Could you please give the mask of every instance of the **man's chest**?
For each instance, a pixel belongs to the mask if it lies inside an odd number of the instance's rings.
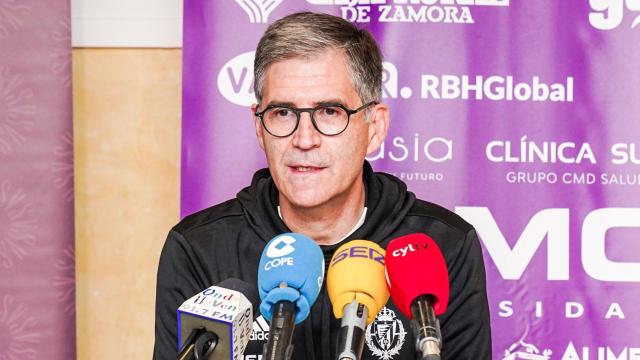
[[[380,312],[373,322],[367,326],[362,356],[362,360],[415,360],[414,338],[410,326],[410,322],[400,314],[390,301]],[[293,359],[309,359],[312,355],[316,360],[327,359],[336,360],[337,351],[339,322],[338,326],[326,327],[324,331],[320,328],[314,328],[308,331],[309,326],[303,322],[296,327],[294,337],[294,348]],[[269,337],[269,323],[260,315],[253,323],[253,330],[250,341],[244,354],[244,360],[261,360],[263,348]]]

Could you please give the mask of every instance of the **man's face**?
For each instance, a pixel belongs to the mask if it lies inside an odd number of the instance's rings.
[[[362,184],[362,165],[365,155],[377,149],[386,134],[386,109],[383,104],[370,108],[375,119],[379,117],[381,112],[385,116],[384,134],[380,134],[380,126],[365,123],[364,110],[351,116],[347,129],[341,134],[334,136],[326,136],[321,134],[314,128],[308,113],[302,113],[298,129],[287,138],[274,138],[262,128],[258,117],[254,118],[259,143],[266,154],[269,168],[276,185],[280,192],[280,201],[287,201],[293,206],[310,208],[320,206],[332,200],[343,198],[356,191],[360,191]],[[350,109],[356,109],[363,104],[352,83],[345,56],[341,51],[329,50],[312,58],[294,58],[274,63],[268,68],[263,87],[263,96],[259,111],[273,104],[287,104],[299,108],[312,108],[321,103],[340,103]]]

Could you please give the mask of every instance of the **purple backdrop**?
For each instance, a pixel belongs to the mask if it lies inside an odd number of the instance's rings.
[[[266,164],[254,138],[249,106],[254,101],[252,91],[253,51],[262,32],[272,20],[302,9],[334,13],[371,30],[381,45],[386,59],[384,93],[392,115],[391,130],[382,150],[370,157],[375,170],[391,172],[403,179],[418,196],[453,209],[478,228],[485,252],[493,330],[494,359],[640,359],[640,309],[636,304],[640,289],[640,141],[640,46],[640,2],[631,0],[533,1],[485,0],[466,1],[326,0],[242,1],[230,2],[188,1],[185,6],[182,183],[182,216],[234,196],[239,189],[248,184],[254,171]]]
[[[75,359],[75,271],[73,221],[73,202],[71,72],[70,5],[69,0],[34,1],[0,0],[0,360],[34,359]]]

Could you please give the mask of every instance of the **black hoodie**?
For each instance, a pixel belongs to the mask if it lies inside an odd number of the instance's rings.
[[[238,278],[257,286],[258,263],[265,244],[278,234],[290,231],[277,213],[278,192],[267,168],[255,173],[250,186],[242,190],[236,198],[193,214],[185,218],[170,231],[160,258],[157,281],[154,359],[175,359],[177,355],[177,336],[176,311],[180,304],[198,292],[227,278]],[[444,255],[450,279],[450,294],[448,310],[439,317],[443,336],[442,360],[491,359],[491,340],[484,267],[480,245],[474,229],[457,215],[441,207],[415,198],[402,181],[388,174],[373,172],[369,164],[365,162],[364,173],[367,212],[365,221],[359,228],[340,243],[322,247],[327,265],[334,251],[345,242],[355,239],[365,239],[379,243],[384,249],[393,238],[412,233],[423,232],[433,238]],[[416,360],[415,342],[409,322],[390,300],[368,328],[362,360]],[[324,286],[307,319],[296,327],[293,340],[294,348],[293,359],[327,360],[336,358],[336,339],[341,322],[334,318],[330,302]],[[264,340],[251,340],[245,352],[245,360],[259,360]],[[254,330],[266,330],[264,320],[254,323]]]

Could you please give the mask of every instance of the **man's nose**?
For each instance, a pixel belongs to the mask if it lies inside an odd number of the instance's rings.
[[[293,135],[292,141],[294,146],[304,150],[308,150],[319,146],[321,142],[321,134],[317,131],[313,125],[311,118],[311,114],[308,112],[304,112],[300,114],[300,120],[297,128]]]

